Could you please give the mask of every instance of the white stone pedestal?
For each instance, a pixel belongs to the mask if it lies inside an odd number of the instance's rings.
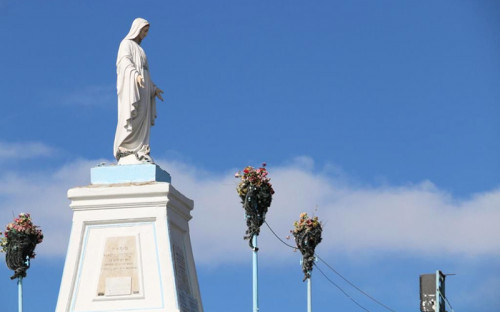
[[[199,312],[203,311],[190,239],[188,222],[191,218],[190,212],[193,208],[193,201],[184,196],[170,184],[170,176],[156,165],[147,164],[143,165],[98,167],[92,169],[92,185],[69,189],[68,194],[74,214],[70,240],[57,304],[56,312],[109,312],[113,311],[158,312]]]

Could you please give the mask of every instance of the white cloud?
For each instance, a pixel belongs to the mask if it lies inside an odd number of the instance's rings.
[[[500,190],[485,191],[466,199],[457,199],[427,181],[412,185],[371,187],[354,186],[343,179],[324,173],[313,171],[313,162],[303,160],[280,167],[270,166],[269,170],[276,193],[266,220],[283,239],[288,234],[293,222],[302,211],[318,214],[324,225],[324,240],[318,248],[318,253],[348,252],[358,255],[367,252],[392,251],[430,256],[438,253],[468,256],[483,255],[499,255],[497,239],[500,235],[500,228],[496,223],[500,218]],[[196,202],[190,227],[196,261],[205,265],[245,261],[249,256],[247,242],[242,240],[245,230],[245,222],[240,202],[235,190],[238,180],[233,177],[235,169],[230,169],[226,172],[215,174],[177,162],[159,161],[162,167],[171,173],[175,187]],[[88,184],[90,168],[101,161],[78,160],[51,173],[41,172],[27,176],[12,173],[0,176],[0,218],[6,224],[12,218],[11,209],[16,213],[23,211],[31,212],[36,223],[42,226],[46,235],[45,241],[38,252],[59,256],[65,255],[71,222],[71,213],[66,196],[67,188]],[[271,250],[266,256],[280,262],[289,257],[289,251],[263,226],[259,242],[262,250]]]
[[[497,239],[500,235],[500,228],[496,223],[500,218],[500,189],[479,193],[468,199],[458,199],[438,188],[428,181],[406,186],[385,186],[378,187],[354,186],[343,178],[314,172],[312,162],[302,159],[282,167],[269,167],[270,173],[276,193],[267,217],[268,222],[282,239],[288,235],[294,221],[302,211],[317,214],[324,223],[324,239],[319,248],[322,252],[345,251],[358,254],[375,251],[395,251],[429,256],[437,253],[466,255],[499,254]],[[176,165],[166,163],[164,168],[173,168],[173,185],[195,200],[195,209],[191,229],[196,252],[202,262],[210,262],[231,253],[231,259],[244,259],[249,256],[246,244],[241,240],[245,229],[241,205],[235,191],[237,180],[233,178],[233,170],[223,174],[197,177],[195,168],[174,172]],[[269,250],[283,250],[281,243],[272,236],[264,225],[262,231],[262,244],[266,244]],[[287,257],[286,252],[276,252],[276,258]]]
[[[499,253],[498,245],[495,238],[500,234],[500,229],[495,223],[500,217],[500,189],[476,195],[466,200],[455,200],[450,195],[431,186],[428,181],[421,184],[409,187],[392,187],[369,189],[351,190],[343,195],[332,199],[331,203],[326,205],[325,218],[330,221],[325,231],[326,236],[331,235],[334,241],[330,247],[336,246],[349,250],[378,249],[430,254],[449,253],[468,255]]]
[[[55,149],[44,144],[39,142],[12,143],[4,142],[0,141],[0,161],[19,160],[41,157],[47,157],[53,155],[55,151]]]
[[[41,226],[45,237],[44,242],[37,247],[37,253],[46,256],[65,256],[71,226],[72,214],[66,194],[68,188],[89,183],[89,168],[96,165],[97,161],[76,160],[72,163],[63,166],[53,172],[19,173],[10,172],[0,176],[0,221],[3,225],[11,222],[12,218],[21,212],[27,212],[31,213],[34,223]]]
[[[67,105],[90,106],[110,107],[109,104],[116,102],[116,88],[112,85],[93,85],[89,86],[83,87],[69,94],[62,96],[59,100],[60,104]]]

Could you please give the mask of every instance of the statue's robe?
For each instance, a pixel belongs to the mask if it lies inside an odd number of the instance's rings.
[[[150,128],[154,123],[156,116],[156,110],[155,95],[156,87],[150,77],[149,69],[146,55],[142,47],[133,40],[125,38],[120,45],[117,58],[117,83],[118,105],[118,120],[114,144],[114,155],[116,159],[135,153],[140,161],[146,155],[150,160],[149,155]],[[137,78],[140,74],[144,79],[144,88],[140,87],[137,82]]]

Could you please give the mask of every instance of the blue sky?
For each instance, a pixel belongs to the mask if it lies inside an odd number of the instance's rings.
[[[242,237],[245,229],[233,174],[242,167],[267,162],[276,193],[267,221],[284,238],[302,210],[317,214],[324,223],[324,239],[317,252],[348,279],[396,311],[419,311],[418,275],[438,270],[458,274],[447,279],[447,295],[456,311],[497,311],[500,304],[500,268],[499,263],[500,173],[500,1],[367,1],[140,1],[0,1],[0,57],[4,60],[1,83],[2,109],[0,123],[0,223],[7,224],[17,212],[28,211],[47,234],[25,282],[26,311],[54,311],[72,219],[65,192],[71,187],[89,184],[90,168],[101,161],[112,163],[112,146],[116,122],[115,60],[119,42],[126,35],[134,18],[144,17],[152,24],[149,34],[142,44],[148,56],[152,78],[165,92],[165,102],[158,104],[158,117],[152,132],[152,157],[173,176],[173,186],[195,201],[191,234],[205,311],[243,311],[251,309],[251,253]],[[288,250],[264,227],[261,236],[261,311],[305,311],[305,288],[300,270],[299,255]],[[319,274],[314,272],[314,311],[363,311]],[[0,264],[0,296],[4,311],[16,310],[16,287],[7,268]],[[325,273],[370,311],[386,311],[356,292],[325,268]]]

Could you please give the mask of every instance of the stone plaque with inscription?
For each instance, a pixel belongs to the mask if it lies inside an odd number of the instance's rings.
[[[118,296],[135,295],[140,293],[138,258],[137,240],[136,236],[122,236],[118,237],[108,237],[105,242],[101,268],[97,290],[97,296]]]

